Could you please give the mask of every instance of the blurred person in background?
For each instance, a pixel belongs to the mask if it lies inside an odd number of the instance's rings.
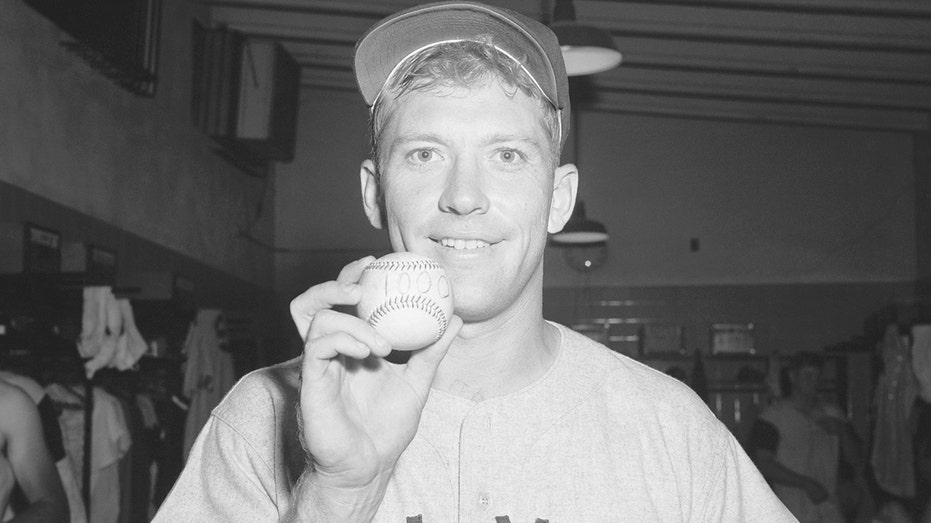
[[[69,522],[68,502],[57,470],[45,442],[38,409],[31,399],[22,389],[0,380],[0,447],[2,451],[0,458],[0,515],[15,512],[14,522],[21,523],[33,522],[50,523]],[[21,496],[13,495],[18,490]],[[19,503],[18,498],[25,498]]]

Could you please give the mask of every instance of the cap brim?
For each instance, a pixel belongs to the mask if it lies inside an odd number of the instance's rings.
[[[367,104],[373,105],[397,66],[413,53],[440,43],[465,40],[478,41],[480,36],[487,35],[496,47],[519,62],[550,102],[559,110],[568,109],[568,82],[558,43],[554,34],[539,22],[508,10],[476,3],[460,2],[445,2],[418,6],[398,13],[376,24],[357,42],[354,65],[358,86]]]

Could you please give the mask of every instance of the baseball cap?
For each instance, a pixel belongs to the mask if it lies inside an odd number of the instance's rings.
[[[355,48],[354,69],[360,91],[369,107],[376,103],[384,87],[396,69],[406,58],[419,51],[437,44],[460,41],[482,41],[482,36],[490,36],[492,44],[499,50],[519,63],[550,103],[557,108],[560,118],[560,142],[568,135],[570,106],[568,80],[560,46],[554,33],[542,23],[511,10],[470,1],[448,1],[420,5],[401,11],[382,20],[370,28],[357,43]]]

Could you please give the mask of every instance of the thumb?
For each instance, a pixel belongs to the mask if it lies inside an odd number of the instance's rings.
[[[423,349],[413,352],[405,367],[404,374],[410,384],[421,391],[431,387],[437,368],[446,355],[451,344],[457,335],[463,324],[462,320],[457,316],[453,315],[443,335],[439,340]]]

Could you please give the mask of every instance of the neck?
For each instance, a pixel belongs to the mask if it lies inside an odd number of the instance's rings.
[[[523,313],[505,320],[492,320],[488,322],[468,323],[463,327],[437,371],[433,387],[455,395],[477,401],[507,394],[520,389],[537,380],[550,368],[559,350],[559,335],[556,328],[543,321],[541,309],[533,313]]]

